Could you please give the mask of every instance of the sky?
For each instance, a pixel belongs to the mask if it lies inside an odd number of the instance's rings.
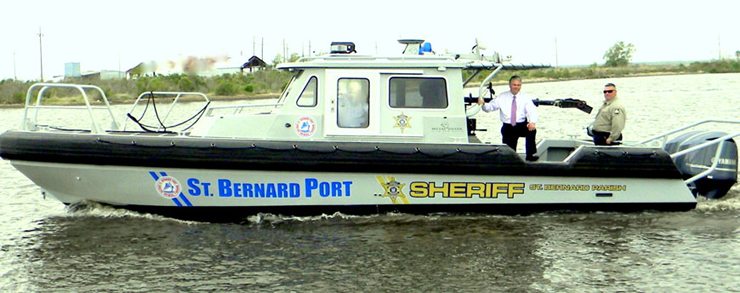
[[[618,41],[634,44],[633,62],[692,61],[733,58],[740,47],[740,1],[725,0],[685,1],[567,1],[496,1],[408,1],[400,0],[357,1],[323,0],[301,1],[233,1],[211,0],[206,1],[174,0],[81,1],[0,0],[2,11],[0,19],[0,79],[39,80],[42,66],[44,79],[64,75],[64,63],[78,62],[82,71],[127,70],[141,62],[175,60],[185,57],[229,56],[234,60],[246,60],[255,54],[269,63],[287,47],[288,52],[306,56],[311,52],[327,52],[331,41],[353,41],[359,54],[399,54],[403,48],[396,40],[400,38],[420,38],[430,42],[437,53],[468,53],[477,40],[486,46],[485,54],[511,55],[514,63],[544,63],[558,66],[604,64],[603,54]]]

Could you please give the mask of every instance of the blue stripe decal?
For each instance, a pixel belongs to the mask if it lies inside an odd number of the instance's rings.
[[[160,172],[160,175],[164,177],[168,175],[164,172]]]
[[[182,192],[181,192],[179,196],[182,201],[187,205],[185,206],[192,207],[192,203],[188,200]]]
[[[182,204],[176,199],[178,198],[174,198],[172,199],[175,204],[179,207],[182,207]]]
[[[149,172],[152,177],[153,177],[156,182],[159,178],[155,172]]]

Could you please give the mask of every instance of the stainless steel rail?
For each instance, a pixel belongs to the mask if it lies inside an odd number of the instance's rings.
[[[91,123],[91,132],[96,133],[101,133],[105,131],[98,124],[93,115],[93,110],[107,110],[111,120],[111,129],[118,129],[118,124],[113,113],[106,95],[100,87],[89,85],[66,84],[46,83],[36,83],[29,88],[27,92],[22,124],[20,128],[23,130],[35,130],[37,126],[39,111],[41,109],[64,109],[87,110]],[[85,106],[41,105],[44,98],[44,94],[47,90],[53,88],[66,88],[77,89],[80,93],[85,103]],[[86,90],[98,91],[106,106],[91,106]],[[35,104],[32,104],[33,91],[39,89],[36,99]],[[29,118],[29,110],[34,109],[36,110],[32,121]]]
[[[726,141],[735,137],[740,136],[740,132],[734,132],[716,139],[683,150],[670,155],[673,160],[679,157],[695,151],[709,147],[714,145],[718,145],[713,161],[713,164],[706,170],[684,181],[688,184],[704,177],[712,173],[717,167],[719,163],[719,159]],[[662,138],[661,147],[665,146],[668,136],[703,124],[712,123],[740,124],[740,120],[710,119],[706,119],[671,130],[639,142],[643,144]]]

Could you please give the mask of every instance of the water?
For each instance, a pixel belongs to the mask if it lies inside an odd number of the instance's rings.
[[[328,215],[321,217],[294,218],[265,215],[252,217],[242,223],[220,224],[181,221],[90,204],[68,208],[53,200],[43,200],[39,188],[2,160],[0,172],[0,292],[426,292],[740,292],[740,186],[736,185],[724,199],[701,202],[695,210],[684,212],[598,213],[546,213],[523,216],[468,215],[388,215],[368,216]],[[737,119],[740,112],[740,74],[613,78],[628,109],[627,140],[638,140],[705,118]],[[522,89],[541,99],[580,98],[597,108],[604,96],[599,93],[607,80],[596,80],[527,84]],[[594,117],[575,110],[540,107],[539,138],[580,136]],[[492,130],[482,134],[487,140],[500,142],[498,115],[487,114],[479,121],[480,127]],[[0,109],[0,131],[16,127],[23,115],[20,109]],[[720,130],[737,132],[737,126],[721,126]],[[121,114],[128,110],[127,106],[115,107]]]

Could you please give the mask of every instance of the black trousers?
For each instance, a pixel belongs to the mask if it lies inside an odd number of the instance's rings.
[[[526,122],[518,123],[514,126],[507,123],[502,126],[501,130],[503,143],[507,145],[516,151],[517,147],[518,140],[521,136],[526,138],[526,156],[529,158],[536,154],[536,129],[533,131],[529,131],[527,127],[528,122],[524,121]]]
[[[595,131],[592,130],[594,145],[607,145],[606,140],[608,137],[609,139],[610,134],[609,132],[605,132]],[[617,145],[621,143],[617,142],[612,142],[611,146],[612,145]],[[622,140],[622,136],[621,133],[617,140]]]

